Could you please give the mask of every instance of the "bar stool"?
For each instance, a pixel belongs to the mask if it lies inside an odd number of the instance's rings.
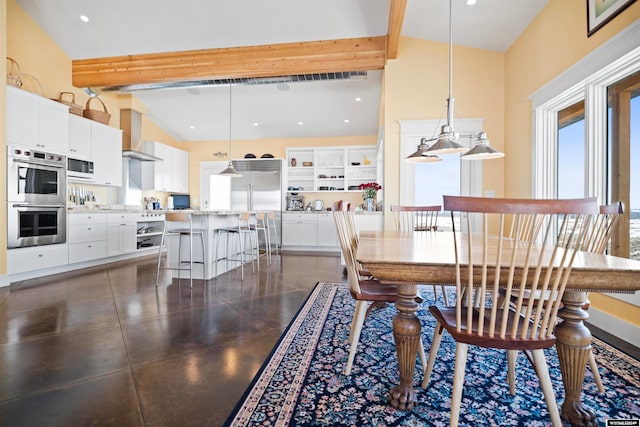
[[[279,252],[279,244],[277,228],[275,220],[276,216],[275,212],[269,212],[266,214],[267,218],[267,226],[270,237],[270,244],[273,243],[274,245],[275,255],[278,256]],[[273,235],[272,233],[273,230]],[[271,252],[271,247],[270,250]]]
[[[189,271],[190,287],[192,287],[193,275],[193,264],[203,264],[203,277],[204,275],[204,264],[205,260],[204,239],[205,230],[201,228],[194,228],[192,214],[184,212],[171,212],[165,214],[165,221],[158,254],[156,281],[157,288],[159,281],[160,270],[177,270],[179,280],[180,278],[180,271]],[[166,239],[172,236],[178,236],[178,263],[176,267],[169,266],[161,267],[162,252]],[[193,261],[193,235],[199,235],[202,247],[202,261]],[[182,241],[183,237],[189,237],[189,260],[182,260]],[[182,227],[174,227],[171,225],[177,223],[183,224],[188,223],[188,228]],[[167,258],[167,265],[170,263]]]
[[[219,261],[231,261],[240,263],[241,271],[241,279],[244,280],[244,271],[245,257],[248,257],[252,263],[252,271],[255,271],[253,260],[258,258],[259,252],[258,242],[255,218],[250,212],[244,212],[238,215],[237,221],[237,225],[232,227],[223,227],[217,230],[215,234],[214,253],[214,274],[217,278],[217,266]],[[218,253],[219,241],[224,234],[225,240],[226,253],[224,257],[218,257]],[[231,257],[230,241],[229,236],[236,236],[237,250]],[[249,251],[245,250],[247,237],[249,240]],[[259,269],[259,262],[257,268]]]
[[[255,214],[255,228],[257,236],[259,237],[259,233],[262,232],[264,237],[265,245],[265,255],[267,259],[267,264],[270,265],[271,263],[271,253],[270,230],[268,224],[268,213],[264,212],[260,212]]]

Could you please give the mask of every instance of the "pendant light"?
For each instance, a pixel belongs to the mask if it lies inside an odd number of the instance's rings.
[[[232,101],[231,84],[229,84],[229,157],[231,157],[231,152],[232,130]],[[229,160],[227,168],[219,173],[218,175],[230,177],[241,177],[242,175],[234,168],[232,160]]]
[[[465,153],[462,157],[469,160],[484,159],[489,159],[503,157],[503,153],[491,147],[485,133],[482,132],[475,136],[477,140],[473,148],[469,150],[457,141],[461,136],[453,130],[453,119],[454,105],[452,77],[453,61],[452,13],[452,0],[449,3],[449,95],[447,99],[447,123],[442,126],[440,135],[438,137],[436,143],[426,149],[423,155],[447,154],[458,153]]]
[[[468,151],[466,153],[462,154],[461,158],[467,160],[473,160],[494,159],[504,157],[504,153],[490,146],[489,141],[486,136],[486,132],[480,132],[477,136],[477,141],[473,147]]]
[[[431,155],[426,152],[429,147],[426,143],[434,139],[421,138],[420,143],[418,146],[416,151],[405,159],[406,161],[414,163],[429,163],[438,162],[443,161],[439,156]]]

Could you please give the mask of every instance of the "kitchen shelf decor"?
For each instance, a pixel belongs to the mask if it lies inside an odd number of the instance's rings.
[[[287,167],[287,182],[288,192],[348,192],[361,191],[360,185],[379,179],[376,161],[377,155],[376,145],[364,145],[362,146],[294,147],[287,148],[287,164],[291,166]]]

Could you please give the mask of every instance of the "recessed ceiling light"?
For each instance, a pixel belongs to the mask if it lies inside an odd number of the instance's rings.
[[[474,5],[476,4],[476,0],[467,0],[467,5]]]
[[[85,15],[80,15],[80,19],[84,22],[87,23],[85,22],[89,22],[89,18]]]
[[[301,122],[298,122],[298,125],[301,126],[303,125],[303,122],[299,121]]]
[[[345,119],[344,122],[345,123],[349,123],[350,122],[349,119]]]
[[[363,99],[360,97],[356,97],[355,100],[357,102],[359,102]]]
[[[194,129],[197,128],[193,125],[190,125],[189,127],[190,129]]]
[[[254,128],[255,127],[259,126],[259,123],[255,122],[253,124]]]

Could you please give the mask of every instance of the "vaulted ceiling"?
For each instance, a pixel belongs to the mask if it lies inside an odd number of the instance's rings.
[[[198,82],[173,88],[137,90],[136,94],[147,106],[152,119],[178,140],[227,139],[231,131],[234,139],[290,138],[316,136],[376,135],[382,70],[386,60],[395,58],[400,35],[447,42],[449,5],[445,0],[240,0],[56,0],[16,0],[73,60],[73,86],[125,92],[144,84],[163,84],[187,81]],[[546,4],[546,0],[479,0],[469,7],[464,0],[453,0],[453,31],[455,44],[504,52]],[[286,79],[262,79],[269,76],[293,76]],[[340,74],[336,80],[335,72],[361,72]],[[81,20],[80,15],[88,17],[88,23]]]

